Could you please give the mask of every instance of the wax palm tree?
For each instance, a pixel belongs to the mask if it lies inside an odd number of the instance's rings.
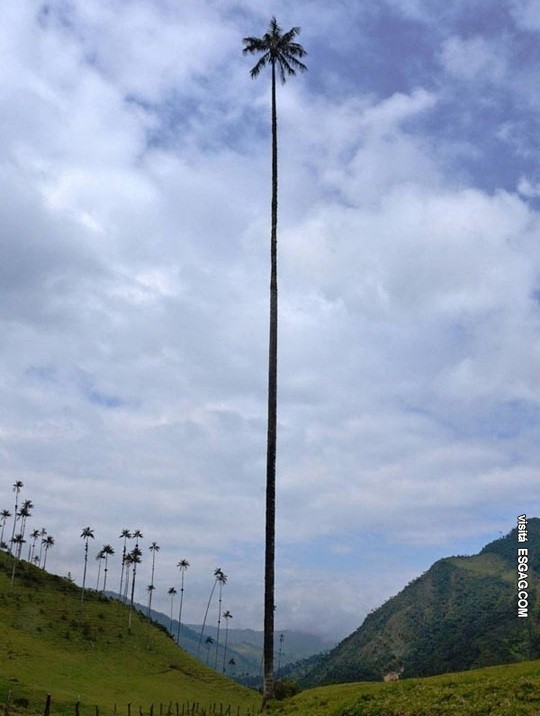
[[[198,645],[197,656],[199,656],[201,646],[207,618],[214,592],[216,587],[218,583],[218,580],[223,573],[221,568],[217,567],[214,571],[214,580],[210,594],[205,613],[201,630]]]
[[[99,588],[101,572],[101,565],[105,558],[105,556],[102,550],[99,550],[95,558],[98,563],[98,572],[96,586],[96,592],[99,592]]]
[[[121,598],[123,594],[123,584],[125,568],[125,560],[127,552],[127,540],[132,538],[131,532],[127,529],[123,529],[121,533],[120,538],[124,538],[123,550],[122,554],[121,575],[119,591]]]
[[[263,54],[251,70],[251,76],[254,80],[268,64],[271,68],[271,109],[272,165],[271,232],[270,327],[269,332],[268,415],[266,475],[265,579],[264,614],[264,680],[263,701],[264,705],[273,695],[273,682],[275,551],[275,516],[277,413],[277,363],[278,317],[277,250],[278,172],[277,115],[276,96],[276,74],[283,84],[288,76],[294,76],[297,70],[304,71],[308,68],[299,59],[306,55],[304,48],[294,40],[300,31],[300,27],[294,27],[284,34],[273,16],[267,31],[262,38],[248,37],[243,39],[244,46],[243,54]]]
[[[149,594],[148,611],[148,617],[150,618],[152,598],[153,592],[155,588],[154,586],[154,582],[155,562],[156,554],[160,549],[159,545],[155,542],[152,542],[149,549],[152,553],[151,583],[151,586],[154,588],[148,590]]]
[[[131,627],[131,623],[134,600],[134,596],[136,577],[136,571],[137,564],[141,563],[142,552],[138,546],[135,547],[130,554],[131,558],[132,570],[132,576],[131,593],[129,610],[128,625],[128,631]]]
[[[28,562],[33,563],[34,559],[35,547],[36,543],[40,536],[40,532],[38,529],[34,529],[31,534],[32,541],[29,545],[29,548],[27,560]]]
[[[214,643],[214,639],[210,636],[209,636],[205,639],[205,643],[207,650],[207,656],[206,661],[207,667],[209,664],[209,658],[211,645]]]
[[[21,519],[21,533],[24,538],[26,528],[26,524],[27,518],[31,516],[31,512],[30,511],[34,506],[31,500],[25,500],[22,505],[19,511],[19,515]]]
[[[189,561],[186,559],[181,559],[177,565],[180,570],[181,574],[181,579],[180,600],[178,622],[176,643],[180,644],[180,635],[182,619],[183,600],[184,594],[184,585],[185,573],[190,565]]]
[[[173,608],[174,598],[177,593],[177,591],[174,586],[170,587],[167,593],[171,598],[170,613],[170,625],[169,630],[172,635],[173,621]]]
[[[18,533],[12,540],[12,547],[16,545],[15,553],[19,556],[22,546],[25,542],[22,533]],[[18,558],[13,560],[12,574],[11,577],[11,587],[13,584],[15,574],[15,570]]]
[[[0,543],[4,543],[4,534],[6,522],[9,517],[11,517],[11,512],[7,509],[3,509],[0,514],[0,520],[2,524],[0,535]]]
[[[228,642],[228,638],[229,620],[233,618],[233,616],[229,610],[227,610],[223,613],[223,617],[225,620],[226,627],[225,630],[225,639],[223,659],[223,673],[227,672],[226,671],[226,658]]]
[[[84,542],[84,566],[82,587],[81,594],[81,607],[84,600],[84,593],[85,589],[87,568],[88,554],[88,541],[90,538],[94,539],[94,531],[89,527],[84,527],[80,536]]]
[[[44,538],[47,534],[47,530],[43,527],[40,531],[40,535],[42,539],[41,538],[40,549],[38,559],[38,565],[41,565],[42,551],[43,551],[44,543]]]
[[[279,673],[281,665],[281,659],[283,651],[284,635],[285,634],[281,633],[279,639],[278,663],[277,668],[277,673],[279,677]]]
[[[123,603],[127,603],[127,597],[129,589],[130,575],[130,571],[133,564],[133,560],[132,553],[128,552],[124,558],[125,568],[124,591],[123,595],[121,595]]]
[[[104,575],[102,592],[106,592],[106,586],[108,570],[108,560],[109,556],[112,556],[115,552],[113,548],[109,543],[103,546],[101,551],[103,554],[105,559],[104,568]]]
[[[53,545],[54,547],[55,542],[54,538],[50,535],[46,535],[48,536],[44,539],[44,548],[43,567],[44,571],[46,569],[46,565],[47,555],[49,550]]]
[[[139,549],[139,539],[143,539],[143,535],[141,531],[137,529],[133,533],[132,537],[136,540],[135,544],[135,548]]]
[[[214,668],[217,670],[217,666],[219,647],[220,630],[221,620],[222,596],[222,588],[226,585],[227,581],[227,576],[222,572],[217,578],[219,586],[218,611],[217,633],[216,638],[216,648]]]
[[[24,486],[22,481],[19,480],[14,483],[12,488],[15,493],[15,506],[13,516],[13,524],[12,533],[10,541],[10,547],[9,551],[12,553],[13,546],[15,543],[14,539],[15,535],[16,524],[19,517],[18,512],[18,500],[19,494],[23,486]]]

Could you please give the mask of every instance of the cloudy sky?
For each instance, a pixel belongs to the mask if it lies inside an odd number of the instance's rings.
[[[13,510],[12,482],[23,480],[22,498],[35,502],[29,529],[45,527],[56,539],[47,567],[82,580],[82,527],[94,528],[91,556],[107,541],[118,551],[109,579],[119,581],[120,529],[141,529],[144,535],[139,599],[150,580],[149,543],[158,541],[154,604],[167,612],[167,589],[179,583],[178,560],[187,557],[186,620],[200,623],[216,565],[229,575],[224,604],[234,614],[234,627],[261,627],[270,201],[269,76],[249,79],[255,59],[242,57],[242,36],[263,34],[273,13],[285,30],[299,24],[310,70],[279,88],[280,172],[280,321],[276,628],[304,628],[338,639],[356,628],[367,613],[444,555],[473,553],[514,526],[518,513],[537,514],[540,461],[540,98],[540,5],[533,0],[296,0],[50,0],[3,0],[0,12],[0,229],[2,252],[0,267],[0,507]]]

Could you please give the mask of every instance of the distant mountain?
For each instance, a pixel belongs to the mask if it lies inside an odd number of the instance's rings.
[[[540,658],[540,518],[531,518],[528,522],[528,542],[518,543],[516,530],[484,547],[478,555],[453,557],[440,560],[396,595],[366,617],[361,627],[325,655],[313,658],[287,671],[305,685],[315,685],[366,680],[379,680],[390,672],[400,673],[403,677],[425,676],[480,667]],[[518,618],[518,574],[517,547],[528,548],[528,618]]]
[[[225,640],[225,625],[221,626],[218,655],[216,660],[217,627],[206,624],[202,641],[199,647],[201,625],[183,624],[180,631],[180,646],[189,653],[199,658],[199,660],[220,672],[225,669],[226,675],[250,686],[257,685],[261,677],[262,650],[263,644],[263,632],[249,629],[229,628],[228,632],[226,656],[224,652]],[[275,633],[275,669],[314,655],[331,647],[335,644],[316,635],[299,631],[283,630]],[[175,640],[178,633],[178,621],[173,619],[172,624],[169,616],[152,609],[151,620],[164,626]],[[148,611],[147,606],[136,602],[135,607],[146,616]],[[213,643],[206,644],[207,637],[212,637]],[[109,592],[108,596],[117,598],[120,596]]]

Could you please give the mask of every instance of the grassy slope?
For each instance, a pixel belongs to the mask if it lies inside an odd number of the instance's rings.
[[[46,692],[52,694],[53,713],[68,712],[73,715],[73,703],[80,700],[82,714],[99,706],[103,713],[112,713],[116,703],[120,714],[126,712],[127,703],[132,702],[135,714],[141,705],[146,712],[152,702],[158,709],[160,703],[197,701],[202,704],[221,703],[241,708],[243,713],[258,706],[259,696],[208,669],[178,648],[168,636],[137,612],[133,612],[131,634],[127,627],[127,607],[91,593],[85,596],[84,609],[81,613],[80,589],[61,578],[52,576],[25,563],[19,564],[13,587],[10,583],[12,559],[0,552],[0,701],[4,702],[9,692],[14,706],[28,703],[29,710],[42,712]]]
[[[308,690],[287,701],[274,705],[273,714],[283,716],[300,716],[305,714],[311,716],[488,716],[538,716],[540,712],[540,661],[508,665],[420,679],[411,679],[388,683],[355,683],[322,687]]]

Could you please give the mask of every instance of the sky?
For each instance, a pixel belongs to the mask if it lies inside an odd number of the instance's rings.
[[[108,585],[119,583],[122,528],[144,532],[136,597],[145,602],[151,567],[149,544],[157,542],[154,606],[168,613],[167,589],[179,585],[178,560],[187,558],[185,618],[200,624],[217,565],[228,575],[223,605],[233,613],[235,627],[262,628],[270,205],[270,76],[265,72],[254,82],[248,74],[257,58],[242,56],[242,37],[263,35],[273,14],[285,31],[299,25],[309,70],[278,87],[279,169],[279,326],[276,600],[276,629],[303,629],[336,640],[356,629],[367,614],[444,556],[474,553],[515,526],[518,514],[538,515],[540,452],[540,129],[540,5],[533,0],[298,0],[294,3],[260,0],[4,0],[0,9],[0,242],[0,507],[14,511],[13,482],[24,482],[20,497],[35,503],[27,529],[45,528],[55,539],[46,568],[82,581],[84,526],[92,527],[88,584],[97,580],[96,552],[107,542],[115,548]]]

